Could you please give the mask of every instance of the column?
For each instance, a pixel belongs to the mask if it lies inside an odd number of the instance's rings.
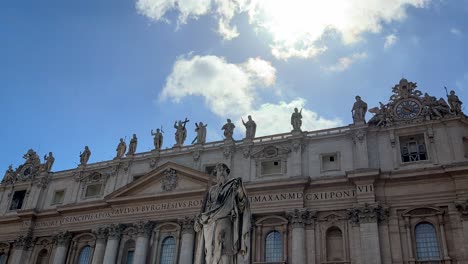
[[[306,263],[310,264],[314,264],[316,263],[315,236],[315,222],[317,213],[315,212],[309,212],[306,217],[305,221],[306,249],[307,261]]]
[[[442,247],[443,256],[444,260],[449,260],[447,244],[446,239],[444,224],[443,215],[439,214],[438,217],[438,221],[439,225],[440,235]]]
[[[407,243],[408,255],[410,262],[414,262],[413,247],[413,245],[411,233],[411,228],[409,216],[405,216],[405,221],[406,237]]]
[[[468,200],[464,202],[456,202],[454,206],[458,209],[460,216],[462,228],[461,236],[463,237],[464,243],[462,243],[464,246],[464,253],[465,251],[464,257],[464,261],[465,259],[468,263]]]
[[[303,210],[299,210],[297,209],[292,212],[288,213],[288,217],[292,228],[292,237],[291,246],[292,250],[291,255],[291,264],[301,264],[306,263],[305,248],[305,237],[304,222],[307,212],[308,211]]]
[[[103,263],[104,255],[106,247],[106,244],[107,232],[106,228],[101,227],[94,231],[94,232],[96,236],[96,243],[94,251],[92,260],[92,264],[99,264]]]
[[[361,259],[363,263],[370,264],[381,264],[380,242],[379,237],[378,222],[384,219],[385,215],[385,210],[381,207],[377,205],[372,205],[366,204],[362,207],[354,208],[352,212],[352,216],[351,220],[359,224],[360,237],[361,247]]]
[[[69,244],[72,237],[72,235],[70,232],[66,231],[67,232],[61,232],[55,236],[56,245],[55,254],[53,260],[53,264],[64,264],[66,260]]]
[[[186,217],[183,219],[179,220],[179,224],[180,224],[182,229],[181,248],[180,253],[179,264],[192,264],[193,262],[194,239],[194,222],[193,218]]]
[[[134,264],[145,264],[147,261],[147,254],[149,243],[149,238],[153,229],[154,225],[154,223],[150,221],[144,222],[143,221],[136,224],[136,228],[138,233],[137,236],[135,247]]]
[[[8,263],[17,264],[21,264],[25,263],[28,259],[28,249],[31,248],[32,244],[32,237],[31,232],[29,232],[25,235],[20,235],[14,244],[14,249],[11,260],[12,261]]]
[[[123,225],[111,225],[107,228],[108,238],[105,250],[103,263],[106,264],[115,264],[117,259],[118,249],[123,229]]]

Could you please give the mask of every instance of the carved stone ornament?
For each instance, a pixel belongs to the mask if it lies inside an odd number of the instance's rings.
[[[157,166],[158,160],[157,158],[152,158],[150,161],[149,165],[151,169],[152,167],[152,169],[155,168]]]
[[[223,154],[226,159],[229,159],[227,158],[231,157],[232,153],[234,153],[234,146],[230,145],[232,146],[225,146],[223,149]]]
[[[99,182],[105,182],[110,176],[112,172],[112,170],[111,169],[110,173],[96,171],[90,172],[80,172],[75,175],[75,180],[78,182],[88,183]]]
[[[66,246],[70,241],[72,237],[72,234],[70,232],[66,231],[65,232],[61,232],[54,236],[54,240],[56,243],[56,244],[60,246],[61,244],[62,246],[64,245]]]
[[[170,169],[166,169],[163,173],[162,183],[161,187],[163,191],[173,191],[177,186],[178,182],[178,178],[176,170],[169,168]]]
[[[464,216],[468,216],[468,200],[464,202],[456,202],[455,205],[459,212]]]
[[[272,158],[280,156],[283,156],[291,152],[289,149],[278,146],[268,146],[252,154],[252,157],[257,159],[266,158]]]
[[[196,150],[194,151],[193,151],[192,155],[195,162],[196,162],[200,159],[201,153],[201,151],[200,150]]]
[[[182,219],[179,219],[178,222],[182,229],[182,233],[194,233],[194,219],[195,218],[186,216]]]
[[[247,159],[248,158],[250,157],[251,149],[253,147],[250,146],[242,148],[243,157]]]
[[[358,143],[362,143],[366,135],[366,132],[363,130],[356,130],[358,131],[354,132],[353,138],[353,142],[356,144]]]
[[[93,231],[93,232],[98,240],[103,240],[107,238],[108,233],[108,229],[104,227],[99,227],[99,228]]]
[[[29,231],[24,235],[20,235],[14,244],[14,247],[18,249],[28,249],[32,247],[33,245],[33,241],[32,232],[31,230],[27,230]]]
[[[351,221],[351,222],[355,224],[366,223],[378,223],[385,220],[387,218],[388,214],[388,209],[384,209],[382,206],[378,205],[370,205],[366,203],[363,207],[356,207],[352,209],[348,210],[348,217]]]
[[[46,175],[36,180],[36,182],[37,186],[43,189],[47,188],[47,187],[51,180],[51,177],[47,176],[50,174],[46,174]]]
[[[155,225],[155,223],[151,221],[141,221],[137,223],[136,222],[135,227],[138,234],[138,235],[148,237],[151,235],[151,231],[152,231]]]

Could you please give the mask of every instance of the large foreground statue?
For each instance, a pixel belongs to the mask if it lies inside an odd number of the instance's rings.
[[[224,164],[217,164],[214,173],[217,179],[217,184],[211,187],[205,197],[202,207],[201,213],[195,220],[195,224],[194,228],[197,233],[197,247],[194,264],[245,264],[250,263],[250,242],[251,216],[249,202],[241,178],[229,178],[230,169]]]

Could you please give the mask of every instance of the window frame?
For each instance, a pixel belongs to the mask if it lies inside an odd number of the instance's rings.
[[[397,147],[398,161],[400,165],[405,166],[411,165],[414,164],[426,163],[430,163],[432,159],[431,158],[430,151],[431,153],[428,137],[427,138],[427,133],[423,131],[416,131],[418,132],[408,133],[404,133],[396,135],[396,139],[397,141],[396,143]],[[422,137],[424,141],[424,145],[426,153],[426,158],[425,160],[421,160],[404,162],[403,159],[402,148],[401,144],[402,144],[401,138],[409,137],[414,136],[414,137],[422,135]]]
[[[328,172],[336,171],[340,171],[341,169],[341,153],[338,151],[334,152],[322,153],[319,154],[320,170],[321,173]],[[328,169],[324,168],[324,164],[323,159],[326,157],[335,157],[336,168],[334,168]]]
[[[65,200],[66,189],[57,189],[56,191],[55,189],[52,197],[51,205],[56,205],[63,204]],[[63,196],[62,201],[59,202],[55,201],[55,198],[58,192],[63,192]]]
[[[441,261],[442,259],[442,255],[440,242],[440,237],[438,229],[435,224],[431,221],[426,219],[421,219],[421,220],[415,223],[413,227],[412,233],[413,233],[414,240],[413,244],[414,244],[415,259],[418,261]],[[420,259],[418,255],[418,244],[416,231],[418,226],[422,224],[426,224],[431,225],[434,230],[434,233],[437,244],[438,259]]]
[[[12,190],[11,193],[11,198],[9,199],[8,210],[9,212],[13,212],[18,210],[22,210],[26,203],[28,196],[28,189],[19,189],[17,190]],[[13,200],[15,193],[20,192],[21,192],[24,191],[24,194],[22,202],[20,208],[12,209],[11,208]]]
[[[284,244],[283,237],[280,231],[273,229],[266,233],[265,236],[263,243],[264,248],[263,251],[263,258],[265,262],[280,262],[284,261],[284,257],[283,246]],[[268,240],[269,236],[273,234],[273,233],[277,233],[279,237],[278,236],[280,244],[279,242],[280,249],[279,247],[280,253],[280,257],[279,259],[275,259],[269,260],[267,255],[268,247]],[[276,248],[273,248],[273,250],[276,250]]]

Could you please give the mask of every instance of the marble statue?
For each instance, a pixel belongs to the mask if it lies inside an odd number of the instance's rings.
[[[366,103],[362,100],[360,96],[356,96],[355,99],[356,99],[355,103],[354,103],[351,111],[354,124],[361,123],[365,123],[365,117],[367,110],[367,103]]]
[[[253,139],[255,138],[256,130],[256,123],[253,121],[251,116],[249,114],[248,119],[247,123],[246,121],[245,123],[243,119],[242,118],[242,123],[243,123],[246,129],[246,134],[245,138],[248,139]]]
[[[151,129],[151,135],[154,136],[153,142],[156,150],[161,150],[163,142],[163,134],[162,134],[160,129],[158,128],[155,133]]]
[[[462,101],[460,101],[459,97],[456,95],[454,90],[450,90],[450,95],[447,95],[448,105],[449,103],[452,113],[455,113],[453,114],[458,115],[462,114]]]
[[[119,159],[123,157],[126,151],[127,147],[127,146],[123,138],[120,138],[120,141],[116,149],[117,152],[116,157],[117,158]]]
[[[197,144],[205,144],[206,142],[206,135],[207,131],[206,129],[207,125],[204,125],[203,122],[199,122],[199,124],[195,123],[196,128],[195,129],[195,133],[196,131],[197,135],[194,141],[196,140]],[[193,142],[192,143],[193,145]]]
[[[1,183],[5,183],[10,184],[14,183],[16,179],[15,175],[15,171],[13,169],[12,165],[9,165],[8,169],[7,169],[3,178],[1,182]]]
[[[229,177],[230,171],[226,164],[218,163],[213,172],[216,177],[217,183],[209,188],[209,190],[206,194],[202,205],[201,214],[195,218],[194,224],[194,228],[197,233],[197,246],[194,264],[245,264],[250,263],[250,244],[251,216],[248,198],[241,178],[233,178]]]
[[[294,111],[291,116],[291,124],[293,127],[293,131],[301,131],[302,121],[302,108],[299,112],[298,109],[299,108],[294,108]]]
[[[227,119],[227,123],[223,125],[222,130],[224,130],[224,136],[226,140],[233,140],[233,134],[235,126],[231,121],[231,119]]]
[[[443,98],[440,98],[438,101],[437,98],[433,96],[431,96],[427,93],[425,93],[423,98],[422,101],[425,109],[424,110],[425,114],[431,118],[431,119],[436,118],[441,118],[445,115],[449,114],[450,112],[450,108]]]
[[[174,126],[175,130],[176,128],[175,136],[176,146],[183,146],[184,143],[187,136],[186,123],[190,121],[186,118],[185,119],[184,121],[178,120],[180,121],[175,121]]]
[[[80,165],[86,165],[91,155],[91,151],[89,150],[88,146],[85,146],[85,148],[83,152],[81,153],[80,151]]]
[[[133,134],[133,136],[130,141],[129,146],[128,152],[127,152],[126,156],[130,156],[135,154],[136,153],[137,143],[137,139],[136,134]]]
[[[49,152],[48,156],[46,155],[44,155],[45,164],[44,165],[44,171],[48,173],[51,172],[52,167],[54,163],[55,159],[52,152]]]

